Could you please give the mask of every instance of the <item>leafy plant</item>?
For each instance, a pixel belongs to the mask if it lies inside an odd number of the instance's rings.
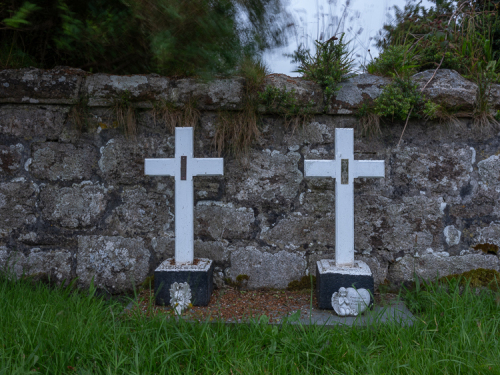
[[[414,50],[410,46],[402,45],[390,45],[377,57],[370,62],[366,67],[367,72],[370,74],[392,77],[397,77],[402,78],[414,74],[418,68],[417,57]]]
[[[311,80],[319,84],[323,90],[325,105],[325,110],[327,110],[331,100],[335,94],[341,89],[340,82],[345,76],[352,73],[354,68],[352,53],[348,48],[349,42],[344,42],[344,34],[341,34],[340,38],[334,36],[324,42],[317,40],[315,42],[315,52],[312,56],[311,52],[302,45],[291,55],[293,63],[297,63],[300,65],[296,71],[302,74],[305,79]]]
[[[250,1],[224,0],[85,0],[78,1],[58,0],[31,0],[27,3],[20,0],[5,0],[0,7],[0,41],[2,46],[10,46],[9,50],[22,52],[26,57],[20,62],[46,68],[64,65],[96,72],[103,72],[119,74],[154,73],[183,76],[199,75],[208,78],[218,74],[233,74],[244,56],[256,56],[266,48],[282,43],[285,26],[288,22],[287,13],[282,10],[280,0],[254,0]],[[3,67],[14,67],[18,60],[9,59],[0,54],[3,59],[0,63]]]
[[[259,137],[260,133],[258,122],[259,118],[258,108],[259,104],[259,95],[265,80],[268,70],[265,64],[260,60],[247,55],[242,61],[239,67],[238,72],[245,80],[244,94],[242,99],[243,103],[243,108],[241,112],[237,113],[232,113],[224,111],[219,111],[216,124],[216,131],[214,139],[216,148],[220,156],[225,149],[234,155],[246,154],[253,140]]]
[[[417,87],[409,78],[397,78],[390,84],[385,86],[379,97],[375,100],[374,111],[378,116],[394,119],[406,120],[410,113],[413,117],[420,118],[424,117],[434,118],[437,107],[425,98],[421,91]]]
[[[305,124],[310,118],[312,114],[311,110],[314,104],[315,103],[311,100],[305,104],[300,103],[297,99],[295,89],[287,91],[286,87],[280,89],[280,88],[273,86],[267,86],[265,90],[259,94],[260,102],[263,106],[284,117],[286,127],[292,124],[294,129]]]
[[[490,61],[484,68],[484,64],[479,64],[479,68],[476,77],[477,88],[475,101],[474,112],[473,110],[474,126],[481,131],[486,131],[499,127],[500,123],[492,113],[489,101],[490,94],[493,83],[499,81],[500,74],[496,73],[497,67],[496,69],[497,61]]]
[[[491,0],[476,2],[461,0],[457,2],[446,0],[431,0],[436,5],[428,10],[419,3],[408,2],[403,10],[396,7],[394,22],[385,25],[377,40],[377,46],[382,49],[381,59],[391,60],[395,47],[413,51],[419,71],[438,68],[454,69],[463,75],[473,78],[478,71],[480,63],[485,64],[495,59],[495,55],[500,51],[500,37],[499,2]],[[406,62],[401,60],[399,65],[404,66]]]

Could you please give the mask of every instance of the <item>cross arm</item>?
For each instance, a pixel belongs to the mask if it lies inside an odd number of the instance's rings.
[[[191,161],[191,172],[192,176],[196,176],[203,175],[207,176],[224,175],[223,158],[193,158]]]
[[[381,160],[355,160],[354,163],[353,174],[353,178],[381,178],[385,177],[385,161]]]
[[[329,177],[336,178],[335,164],[335,160],[304,160],[304,173],[305,177]]]
[[[169,176],[175,176],[175,173],[178,168],[176,168],[176,159],[166,159],[156,158],[154,159],[145,159],[145,175]]]

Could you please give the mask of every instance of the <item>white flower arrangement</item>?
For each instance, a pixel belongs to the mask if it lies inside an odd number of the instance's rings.
[[[169,289],[170,293],[170,304],[174,310],[177,315],[179,315],[191,305],[191,300],[192,296],[189,284],[187,282],[181,283],[174,282]]]

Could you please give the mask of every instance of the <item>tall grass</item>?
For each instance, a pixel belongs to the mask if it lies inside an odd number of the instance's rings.
[[[199,374],[309,373],[328,374],[494,374],[500,373],[498,295],[491,292],[476,294],[467,288],[463,292],[452,282],[448,288],[429,285],[406,294],[407,304],[420,315],[413,327],[404,327],[397,324],[376,325],[364,328],[337,327],[332,329],[315,326],[288,325],[276,326],[267,325],[265,317],[258,323],[235,325],[220,323],[191,323],[162,316],[147,316],[142,313],[123,313],[125,304],[95,297],[92,288],[87,292],[75,292],[68,288],[50,288],[42,284],[34,285],[27,281],[13,281],[0,277],[0,374]]]

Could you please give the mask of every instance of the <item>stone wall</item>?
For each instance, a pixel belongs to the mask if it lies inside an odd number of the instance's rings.
[[[243,107],[244,79],[222,79],[207,83],[186,79],[175,80],[155,75],[134,76],[90,75],[75,69],[63,68],[47,71],[33,69],[0,71],[0,265],[18,274],[47,275],[58,281],[76,277],[83,288],[92,282],[112,293],[124,292],[143,281],[161,261],[174,255],[174,186],[172,178],[144,176],[144,158],[174,157],[174,136],[155,115],[154,104],[163,101],[179,106],[194,101],[201,114],[195,128],[195,157],[217,157],[213,143],[219,110],[238,111]],[[195,178],[195,256],[215,259],[217,280],[246,273],[249,287],[285,288],[289,282],[315,272],[316,260],[335,257],[334,211],[334,181],[324,178],[304,179],[303,172],[304,159],[334,158],[335,127],[358,127],[354,113],[363,101],[376,99],[387,79],[362,74],[347,81],[324,115],[321,91],[314,83],[281,75],[269,75],[266,83],[294,90],[300,101],[314,100],[316,114],[303,129],[285,128],[282,117],[262,111],[262,134],[246,155],[238,158],[225,154],[225,176]],[[409,123],[400,148],[396,147],[404,124],[385,124],[382,135],[372,138],[355,135],[355,158],[386,160],[386,179],[359,179],[355,185],[355,256],[367,262],[375,273],[376,284],[397,284],[414,279],[414,272],[428,278],[480,268],[500,269],[496,251],[500,245],[500,134],[480,133],[469,119],[462,119],[459,127],[421,121]],[[433,100],[466,110],[473,107],[476,86],[452,71],[440,71],[425,91]],[[126,137],[117,124],[114,107],[126,95],[128,104],[136,108],[137,135]],[[69,113],[76,105],[90,119],[82,131]],[[427,83],[433,72],[423,72],[413,78],[421,85]],[[496,85],[490,98],[495,108],[500,102],[500,90]],[[491,244],[482,251],[472,249],[479,244]]]

